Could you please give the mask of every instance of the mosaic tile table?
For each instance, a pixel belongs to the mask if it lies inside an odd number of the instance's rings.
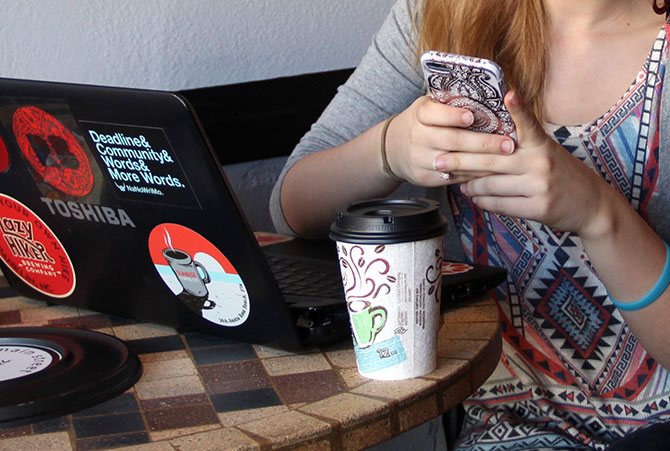
[[[457,404],[483,382],[493,370],[500,356],[501,340],[496,306],[486,295],[450,309],[444,314],[444,324],[439,334],[438,368],[428,376],[404,381],[388,382],[372,381],[358,375],[351,342],[331,347],[309,349],[299,354],[192,333],[180,334],[170,328],[63,306],[54,306],[17,296],[0,274],[0,327],[39,326],[84,328],[113,335],[123,340],[140,356],[144,370],[141,379],[128,391],[102,404],[69,415],[24,426],[0,429],[0,450],[80,450],[117,448],[151,451],[225,449],[250,450],[271,448],[317,450],[360,449],[389,439],[439,415]]]

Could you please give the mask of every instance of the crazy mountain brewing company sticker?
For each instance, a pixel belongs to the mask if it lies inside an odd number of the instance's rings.
[[[10,270],[31,287],[41,293],[52,297],[61,298],[69,296],[75,289],[76,280],[73,265],[67,253],[58,239],[49,227],[30,209],[18,201],[4,194],[0,194],[0,257]]]
[[[43,110],[34,106],[25,106],[17,109],[12,117],[12,125],[17,142],[25,158],[41,180],[56,189],[68,195],[81,197],[89,194],[93,188],[94,180],[93,172],[89,158],[79,142],[68,128],[55,117]]]
[[[148,244],[151,257],[157,271],[170,290],[187,306],[196,313],[212,323],[231,327],[243,324],[248,318],[250,309],[249,298],[246,288],[237,271],[225,256],[208,240],[193,230],[177,224],[166,223],[156,226],[150,234]]]

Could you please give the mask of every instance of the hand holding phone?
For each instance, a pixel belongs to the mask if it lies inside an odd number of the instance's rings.
[[[435,51],[426,51],[421,58],[421,64],[428,87],[428,91],[434,100],[456,107],[470,110],[474,116],[474,123],[468,128],[476,131],[510,136],[516,143],[517,137],[515,125],[504,103],[506,88],[502,70],[495,62],[485,59]]]

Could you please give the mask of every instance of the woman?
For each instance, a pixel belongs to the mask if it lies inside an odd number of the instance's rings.
[[[353,200],[387,196],[403,181],[425,188],[424,195],[438,199],[453,219],[461,250],[448,238],[447,255],[457,256],[459,249],[469,261],[507,267],[509,280],[498,291],[504,341],[502,359],[491,378],[464,403],[466,415],[459,445],[470,449],[604,448],[632,431],[670,418],[670,328],[666,326],[670,317],[670,251],[664,241],[670,240],[670,222],[663,210],[670,207],[670,137],[664,127],[670,119],[670,81],[664,83],[669,48],[665,18],[667,5],[654,5],[648,0],[469,0],[398,0],[361,64],[292,154],[272,194],[271,213],[279,231],[307,236],[325,236],[337,208]],[[491,58],[501,64],[511,88],[505,102],[517,126],[518,144],[506,137],[465,130],[473,120],[472,113],[432,101],[426,94],[416,56],[428,48]],[[385,144],[387,163],[385,168],[380,150],[381,139]]]

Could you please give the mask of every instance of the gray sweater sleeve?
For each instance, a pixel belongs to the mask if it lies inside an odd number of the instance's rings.
[[[338,88],[338,92],[318,120],[300,141],[290,156],[275,185],[270,198],[270,213],[277,232],[290,235],[294,235],[287,223],[281,210],[279,195],[282,183],[287,172],[295,163],[307,154],[344,144],[392,114],[406,109],[415,99],[424,94],[423,78],[417,65],[410,35],[412,28],[412,13],[417,0],[397,0],[362,60],[346,83]]]

